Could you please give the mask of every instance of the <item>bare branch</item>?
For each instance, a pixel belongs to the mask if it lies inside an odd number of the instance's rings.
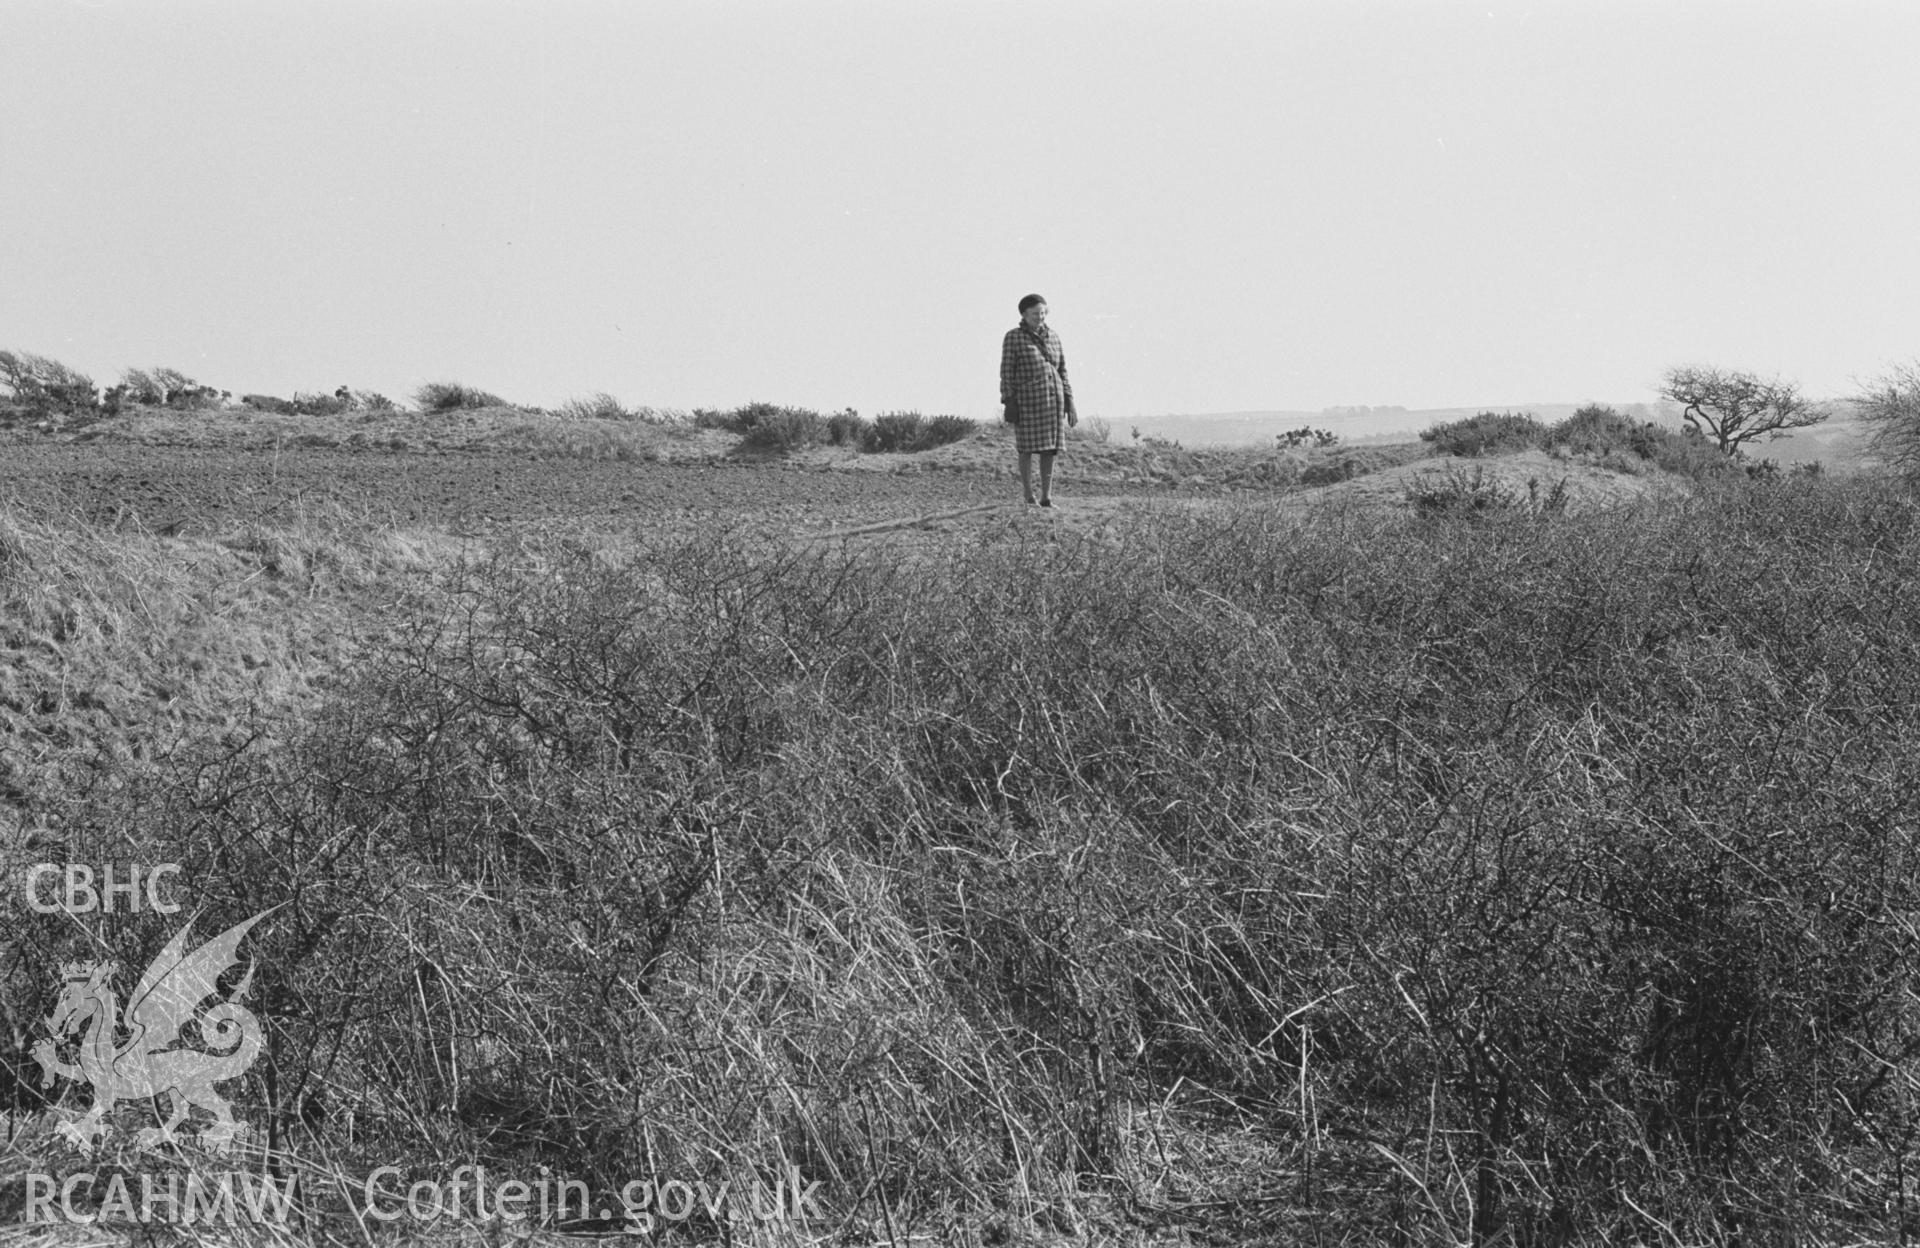
[[[1859,416],[1868,426],[1870,451],[1896,470],[1911,474],[1920,474],[1920,360],[1895,366],[1873,382],[1868,390],[1851,399]]]

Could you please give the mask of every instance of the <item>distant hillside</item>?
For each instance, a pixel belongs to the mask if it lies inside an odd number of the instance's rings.
[[[1751,445],[1750,454],[1753,458],[1771,459],[1784,466],[1818,462],[1828,469],[1850,470],[1869,466],[1876,461],[1867,453],[1867,430],[1861,422],[1837,415],[1828,421],[1772,441],[1761,441]]]

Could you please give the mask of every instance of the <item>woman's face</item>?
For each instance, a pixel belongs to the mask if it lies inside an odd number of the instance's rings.
[[[1022,313],[1024,321],[1028,327],[1037,330],[1044,324],[1048,313],[1048,306],[1043,302],[1032,305]]]

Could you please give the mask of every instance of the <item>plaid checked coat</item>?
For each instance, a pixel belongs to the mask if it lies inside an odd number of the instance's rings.
[[[1062,448],[1064,414],[1075,404],[1061,340],[1051,327],[1043,324],[1038,332],[1039,344],[1021,324],[1008,331],[1003,340],[1000,383],[1002,405],[1016,404],[1016,449],[1023,453],[1056,451]]]

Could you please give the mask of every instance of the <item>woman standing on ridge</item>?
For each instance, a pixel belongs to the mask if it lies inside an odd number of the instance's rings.
[[[1031,293],[1018,302],[1022,321],[1004,336],[1000,376],[1001,398],[1005,422],[1014,424],[1024,498],[1027,505],[1035,504],[1032,482],[1032,456],[1040,455],[1040,507],[1053,507],[1050,491],[1054,457],[1063,445],[1062,419],[1070,427],[1078,421],[1061,338],[1046,324],[1048,305],[1042,296]]]

